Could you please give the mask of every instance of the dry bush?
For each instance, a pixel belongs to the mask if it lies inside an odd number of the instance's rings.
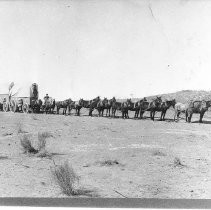
[[[184,167],[185,165],[181,163],[181,160],[177,157],[175,157],[174,162],[174,167]]]
[[[57,183],[61,189],[63,193],[69,196],[74,195],[78,195],[78,191],[79,192],[76,188],[76,186],[79,182],[79,177],[75,172],[71,166],[69,164],[67,160],[64,164],[58,166],[54,165],[56,166],[52,169],[51,170],[54,178]]]
[[[53,136],[51,133],[47,132],[39,132],[38,135],[38,149],[39,151],[44,150],[45,150],[46,142],[46,138],[49,138]]]
[[[40,157],[49,157],[49,159],[52,155],[46,151],[46,138],[47,138],[53,135],[49,134],[51,133],[45,132],[41,132],[43,133],[38,133],[38,138],[37,149],[34,148],[32,144],[32,142],[29,135],[23,135],[20,140],[21,141],[21,145],[25,154],[26,153],[38,154],[35,156]]]
[[[25,153],[31,153],[35,154],[38,153],[38,149],[37,151],[33,146],[29,135],[23,135],[20,140],[21,145],[24,152]]]
[[[38,120],[39,119],[35,116],[32,116],[33,121],[34,120]]]
[[[44,133],[40,133],[39,131],[38,136],[38,149],[39,151],[44,150],[45,150],[46,144],[46,137]]]
[[[42,158],[47,158],[51,159],[53,155],[45,150],[43,150],[39,151],[36,155],[37,157]]]
[[[11,132],[5,132],[7,133],[3,133],[2,136],[9,136],[14,134]]]
[[[98,161],[98,165],[99,164],[102,166],[108,166],[119,165],[120,163],[116,160],[105,160],[103,161]]]
[[[166,156],[166,154],[158,150],[157,150],[153,152],[153,155],[156,156]]]
[[[44,139],[49,138],[54,136],[49,132],[45,131],[46,132],[39,132],[38,135],[38,139]]]

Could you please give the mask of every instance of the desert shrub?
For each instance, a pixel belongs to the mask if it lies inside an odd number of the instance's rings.
[[[54,136],[49,132],[45,131],[46,132],[39,132],[38,135],[38,139],[44,139],[49,138]]]
[[[23,148],[24,153],[30,153],[37,154],[37,157],[51,157],[52,155],[46,151],[46,138],[53,136],[51,134],[47,132],[44,132],[40,133],[39,131],[38,136],[38,138],[37,149],[34,148],[32,144],[32,142],[29,135],[23,135],[20,140],[22,148]]]
[[[14,134],[11,132],[5,132],[7,133],[3,133],[2,136],[9,136]]]
[[[39,119],[35,116],[32,116],[33,121],[34,120],[38,120]]]
[[[24,152],[25,153],[34,153],[34,154],[38,152],[38,150],[36,150],[33,146],[29,135],[23,135],[20,140],[21,145]]]
[[[46,137],[44,133],[38,133],[38,149],[39,151],[44,150],[45,150],[46,144]]]
[[[109,166],[121,164],[116,160],[105,160],[103,161],[98,161],[98,163],[102,166]]]
[[[76,189],[76,185],[77,185],[79,181],[79,177],[75,172],[71,166],[69,164],[67,160],[64,164],[58,166],[54,165],[56,166],[52,169],[51,170],[54,178],[57,183],[61,189],[63,193],[69,196],[73,195],[77,195],[78,194],[78,190]]]
[[[153,155],[156,156],[166,156],[166,154],[158,150],[157,150],[153,152]]]
[[[44,150],[45,150],[46,144],[46,138],[49,138],[53,136],[51,133],[47,132],[39,132],[38,135],[38,149],[39,151]]]
[[[177,157],[175,157],[174,160],[174,167],[179,167],[177,166],[181,167],[186,165],[182,164],[181,160]]]
[[[51,159],[52,157],[54,155],[48,152],[44,149],[44,150],[39,151],[36,155],[37,157],[42,158],[47,158]]]

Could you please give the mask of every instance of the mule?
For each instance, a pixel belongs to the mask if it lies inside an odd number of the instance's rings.
[[[176,103],[176,100],[174,99],[172,100],[168,100],[161,102],[163,101],[158,102],[157,105],[158,106],[153,107],[152,111],[151,109],[152,114],[151,119],[154,120],[155,112],[161,112],[160,120],[163,121],[165,120],[165,116],[168,109],[169,109],[172,105],[173,109]],[[159,101],[159,98],[158,99]]]
[[[188,106],[189,105],[185,104],[178,102],[177,104],[176,102],[174,109],[175,109],[174,120],[175,122],[176,120],[178,123],[179,119],[179,115],[182,113],[184,113],[185,115],[186,111],[186,110]],[[177,117],[177,120],[176,119]]]
[[[55,103],[57,114],[59,114],[59,110],[62,108],[63,109],[63,113],[61,114],[66,115],[67,113],[67,109],[68,111],[68,115],[70,113],[69,109],[70,103],[73,101],[71,99],[67,99],[63,101],[59,101],[55,102]]]
[[[109,116],[110,118],[110,113],[112,106],[112,102],[113,104],[114,99],[117,100],[113,97],[112,99],[108,100],[107,101],[105,105],[106,112],[106,116]]]
[[[78,116],[80,116],[80,111],[83,106],[83,101],[85,100],[81,99],[78,101],[72,101],[72,103],[70,105],[70,112],[71,114],[71,110],[74,109],[75,109],[75,114]]]
[[[123,119],[128,118],[129,118],[128,111],[132,109],[134,105],[131,100],[132,99],[127,99],[127,101],[126,102],[122,102],[121,105],[122,117]]]
[[[160,120],[163,121],[165,120],[165,116],[168,109],[172,106],[174,108],[175,108],[176,100],[174,99],[172,100],[165,100],[167,101],[163,102],[162,101],[161,108],[160,112],[161,110],[161,115]]]
[[[90,100],[89,105],[89,116],[93,116],[92,115],[93,110],[97,107],[98,102],[100,101],[100,97],[98,96],[99,97],[94,98],[96,99]]]
[[[114,96],[111,100],[111,109],[112,113],[111,115],[112,117],[116,117],[115,114],[116,116],[116,112],[117,110],[121,110],[121,102],[117,102],[115,97]]]
[[[82,99],[82,107],[85,108],[90,108],[90,100],[86,100]]]
[[[108,104],[108,100],[109,99],[105,98],[104,99],[99,101],[96,106],[97,111],[98,109],[99,115],[100,116],[104,117],[103,116],[104,110],[106,107],[107,102]]]
[[[140,102],[140,111],[139,109],[140,115],[140,119],[143,119],[143,115],[145,111],[150,111],[149,107],[150,103],[150,102],[144,100]]]
[[[193,113],[198,113],[200,114],[199,123],[202,123],[202,120],[205,113],[211,105],[211,101],[207,101],[203,100],[201,101],[193,101],[188,104],[186,111],[186,122],[191,122],[191,120]]]
[[[138,101],[135,103],[134,104],[134,109],[135,113],[134,118],[138,118],[140,112],[140,118],[142,118],[141,115],[141,110],[143,107],[143,103],[148,101],[147,100],[145,97],[143,99]],[[148,103],[147,106],[146,108],[148,108]]]
[[[156,99],[152,99],[154,100],[149,103],[149,108],[145,111],[150,111],[150,117],[154,122],[155,112],[161,109],[161,106],[162,102],[161,97],[156,97]]]

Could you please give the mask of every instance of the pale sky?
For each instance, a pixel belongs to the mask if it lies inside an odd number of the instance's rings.
[[[58,100],[69,98],[76,100],[80,98],[91,99],[99,95],[110,98],[114,96],[119,98],[140,97],[189,89],[211,90],[211,1],[203,0],[93,0],[23,1],[0,1],[0,84],[6,85],[13,81],[18,83],[33,82],[38,83],[41,99],[47,93]]]

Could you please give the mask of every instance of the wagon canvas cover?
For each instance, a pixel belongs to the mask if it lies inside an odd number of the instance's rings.
[[[30,81],[30,83],[24,82],[26,83],[18,83],[14,82],[14,84],[11,88],[9,92],[9,87],[11,83],[5,84],[1,84],[0,87],[0,93],[3,94],[8,94],[8,93],[13,97],[30,97],[30,88],[32,84]]]

